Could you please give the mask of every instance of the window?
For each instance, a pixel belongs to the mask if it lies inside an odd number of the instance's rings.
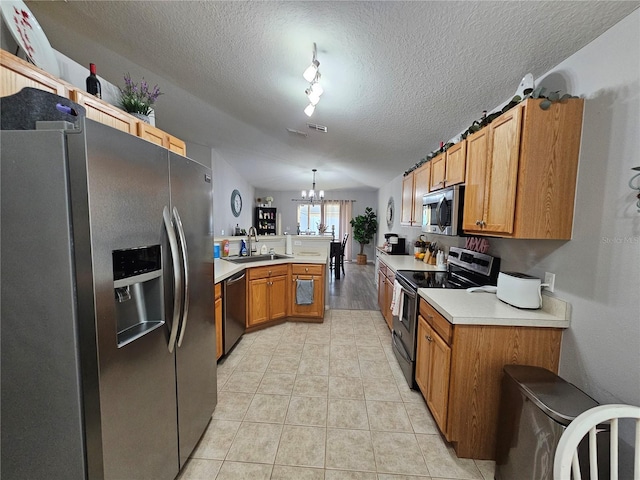
[[[340,204],[337,202],[326,202],[323,204],[303,204],[298,206],[297,219],[301,234],[318,234],[318,227],[321,223],[327,225],[326,233],[331,234],[333,226],[335,233],[335,238],[341,238],[339,230],[340,222]]]

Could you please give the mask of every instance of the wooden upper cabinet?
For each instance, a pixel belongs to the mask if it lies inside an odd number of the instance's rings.
[[[406,226],[420,226],[422,221],[422,196],[429,191],[429,182],[431,171],[431,167],[430,163],[425,163],[404,177],[402,187],[402,198],[401,225]]]
[[[140,121],[137,127],[137,135],[142,138],[156,144],[164,147],[172,151],[181,155],[186,156],[186,146],[184,141],[172,136],[160,129],[144,122]]]
[[[466,157],[466,169],[463,222],[462,227],[464,231],[481,231],[481,223],[484,218],[484,205],[486,172],[487,164],[489,128],[485,128],[467,137]]]
[[[492,123],[490,129],[491,147],[489,155],[489,166],[485,182],[485,197],[486,209],[482,227],[485,232],[511,234],[513,229],[515,205],[516,185],[518,170],[521,118],[521,108],[515,107],[501,116]]]
[[[427,162],[414,171],[414,203],[412,221],[412,225],[417,226],[421,226],[422,222],[423,200],[423,195],[428,193],[431,169],[431,163]]]
[[[442,153],[430,160],[431,168],[431,176],[429,190],[432,191],[437,190],[443,188],[445,184],[446,174],[446,153]]]
[[[186,156],[186,145],[184,141],[172,136],[173,135],[168,135],[168,149],[174,152],[183,156]]]
[[[402,200],[400,224],[404,226],[412,226],[413,207],[414,191],[413,185],[414,179],[414,172],[411,172],[403,178],[402,185]]]
[[[446,167],[444,183],[446,187],[462,183],[465,181],[466,151],[466,140],[462,140],[449,148],[446,153]]]
[[[68,88],[66,83],[41,69],[5,51],[0,49],[0,91],[0,97],[14,94],[26,87],[31,87],[46,91],[65,97],[68,95]]]
[[[137,135],[142,138],[153,143],[160,146],[167,147],[168,143],[167,133],[151,125],[144,122],[139,122],[137,128]]]
[[[571,235],[584,100],[576,99],[553,103],[547,111],[539,107],[541,100],[529,99],[500,116],[487,127],[467,139],[467,167],[463,229],[469,233],[518,238],[541,239],[570,239]]]
[[[140,121],[122,110],[81,90],[75,89],[70,91],[70,99],[80,105],[85,107],[86,111],[86,117],[90,119],[128,133],[133,135],[137,135],[137,126]]]
[[[0,49],[0,97],[14,94],[26,87],[36,88],[68,98],[82,106],[86,109],[86,117],[90,119],[128,133],[139,136],[181,155],[186,156],[186,146],[185,142],[157,128],[140,121],[135,117],[112,105],[68,83],[49,74],[43,70],[5,51]]]

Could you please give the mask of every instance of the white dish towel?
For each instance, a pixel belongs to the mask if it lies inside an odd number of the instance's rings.
[[[402,317],[403,309],[404,298],[402,286],[400,284],[396,279],[394,282],[393,294],[392,296],[391,307],[392,315],[395,316]]]

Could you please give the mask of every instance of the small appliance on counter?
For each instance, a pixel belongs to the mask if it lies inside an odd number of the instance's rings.
[[[542,301],[541,288],[547,284],[542,284],[541,279],[527,274],[515,272],[500,272],[498,276],[496,294],[498,299],[508,304],[518,308],[529,309],[537,309],[541,308]]]
[[[392,233],[386,233],[385,236],[385,242],[384,246],[387,253],[393,255],[405,255],[405,238],[398,237],[398,234]]]

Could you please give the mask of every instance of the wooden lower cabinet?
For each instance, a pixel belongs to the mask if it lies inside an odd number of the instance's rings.
[[[416,381],[438,426],[448,441],[453,444],[457,457],[494,460],[500,404],[501,384],[504,364],[516,364],[540,366],[557,374],[558,366],[562,329],[550,328],[451,324],[426,301],[420,300],[416,362]]]
[[[451,347],[436,332],[427,322],[424,317],[419,316],[418,333],[418,347],[422,352],[420,361],[416,363],[416,380],[422,392],[436,422],[443,433],[447,431],[450,369],[451,361]],[[417,381],[420,374],[420,382]]]
[[[214,285],[214,307],[216,338],[216,358],[218,359],[224,354],[223,339],[223,303],[221,283],[220,282]]]
[[[393,290],[395,278],[394,272],[383,263],[379,262],[378,279],[378,304],[382,314],[389,328],[393,329],[393,316],[391,312],[391,303],[393,295]]]
[[[251,327],[274,320],[287,317],[288,313],[288,265],[275,265],[273,266],[257,267],[249,269],[248,292],[248,308],[247,327]]]
[[[325,279],[324,275],[325,265],[315,264],[292,264],[291,269],[291,287],[290,294],[289,315],[293,317],[308,318],[324,318],[324,285]],[[297,280],[314,280],[314,292],[313,303],[308,305],[298,305],[296,302]]]

